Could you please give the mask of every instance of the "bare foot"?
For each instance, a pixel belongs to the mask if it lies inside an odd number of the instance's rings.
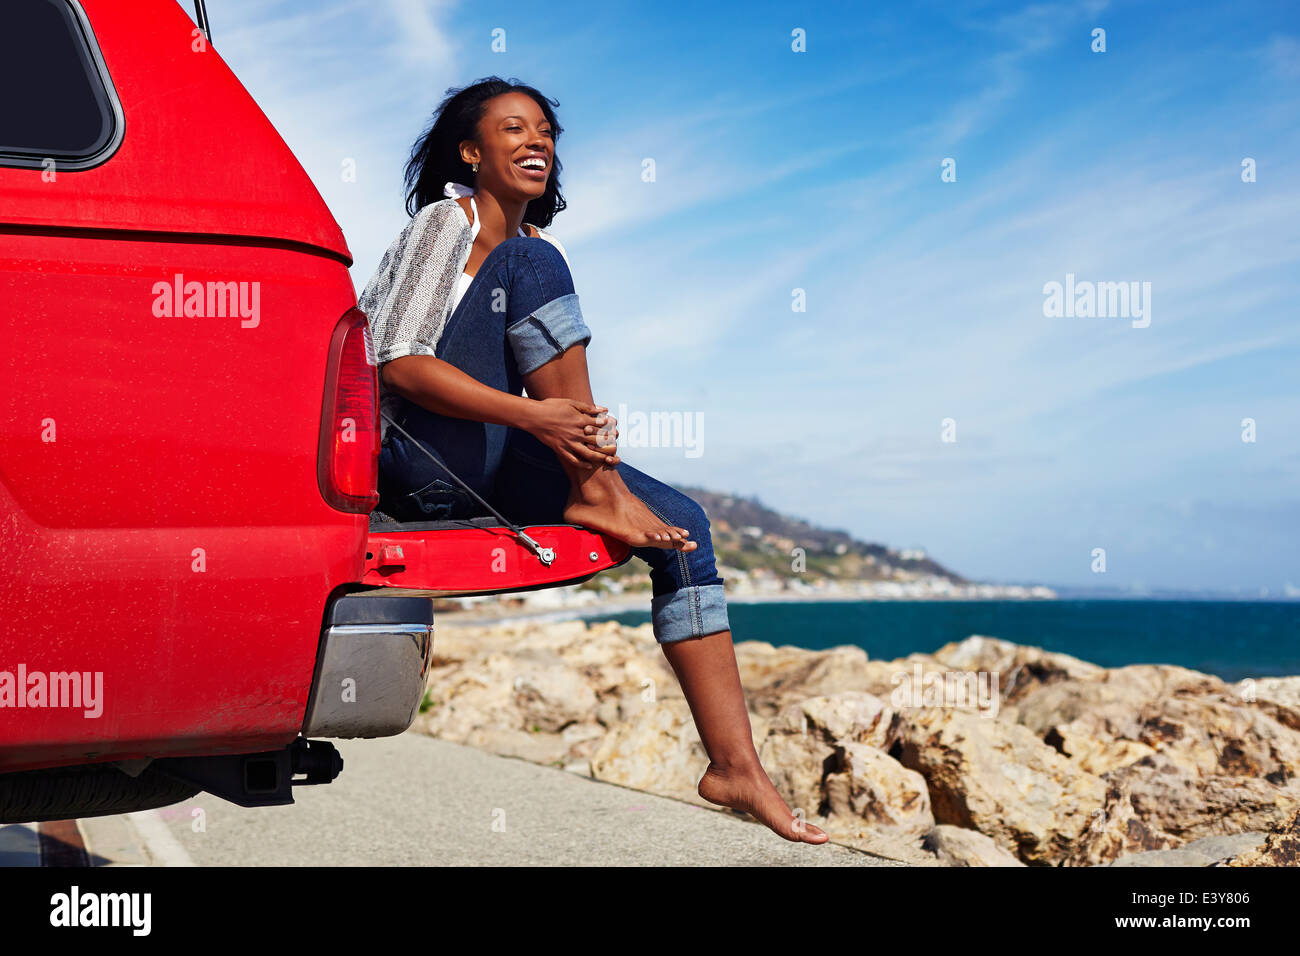
[[[750,770],[722,770],[711,763],[697,787],[698,794],[708,802],[742,811],[749,814],[789,841],[819,844],[827,842],[829,838],[825,832],[794,815],[760,766]]]
[[[566,523],[581,525],[603,533],[636,547],[656,547],[689,551],[698,547],[697,542],[688,540],[690,531],[666,524],[652,513],[642,500],[633,494],[613,468],[601,466],[581,482],[575,481],[563,512]]]

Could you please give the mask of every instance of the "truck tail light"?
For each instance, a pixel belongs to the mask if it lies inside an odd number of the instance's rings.
[[[355,308],[348,311],[334,329],[328,353],[323,409],[318,450],[318,483],[325,502],[342,511],[368,514],[378,502],[378,469],[379,439],[377,370],[370,360],[367,322],[364,313]]]

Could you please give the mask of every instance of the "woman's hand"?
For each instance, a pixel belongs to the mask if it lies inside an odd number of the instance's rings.
[[[617,465],[621,460],[615,452],[617,435],[616,420],[607,414],[607,408],[568,398],[551,398],[531,402],[529,421],[524,425],[525,429],[554,451],[561,461],[570,465],[585,464]]]
[[[380,372],[386,385],[410,401],[436,414],[520,428],[532,434],[555,452],[566,465],[616,465],[621,462],[616,453],[616,420],[607,414],[607,408],[576,399],[560,398],[536,400],[487,386],[455,366],[434,357],[421,355],[400,357],[383,365]]]

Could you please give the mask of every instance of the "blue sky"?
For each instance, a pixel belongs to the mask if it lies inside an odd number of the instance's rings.
[[[971,578],[1114,588],[1270,588],[1300,585],[1300,411],[1296,382],[1300,356],[1300,6],[1290,2],[1180,3],[687,4],[559,3],[208,0],[216,47],[261,104],[315,180],[352,245],[358,291],[405,220],[400,178],[406,154],[444,90],[490,74],[518,77],[559,100],[564,191],[570,205],[550,229],[566,246],[588,324],[595,397],[613,409],[691,413],[704,429],[698,458],[679,448],[624,447],[624,460],[664,480],[757,496],[771,507],[898,547],[919,547]],[[1043,285],[1078,280],[1151,283],[1150,326],[1136,329],[1127,318],[1045,317]],[[1106,574],[1092,573],[1093,548],[1106,549]],[[1252,157],[1258,181],[1243,183],[1240,163]],[[1256,421],[1256,442],[1241,441],[1243,418]],[[793,29],[806,31],[806,53],[791,50]],[[943,419],[955,421],[956,442],[940,441]],[[505,30],[506,52],[491,51],[493,29]],[[1091,51],[1096,27],[1106,30],[1106,52]],[[944,159],[956,161],[956,181],[941,181]],[[793,289],[804,289],[806,312],[792,311]],[[655,182],[642,181],[643,159],[655,160]],[[356,161],[356,182],[343,181],[344,160]]]

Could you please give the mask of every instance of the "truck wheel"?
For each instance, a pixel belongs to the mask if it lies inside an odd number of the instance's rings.
[[[160,772],[151,764],[133,778],[110,763],[60,767],[12,773],[0,774],[0,824],[36,822],[117,814],[158,808],[186,800],[199,792],[199,788]]]

